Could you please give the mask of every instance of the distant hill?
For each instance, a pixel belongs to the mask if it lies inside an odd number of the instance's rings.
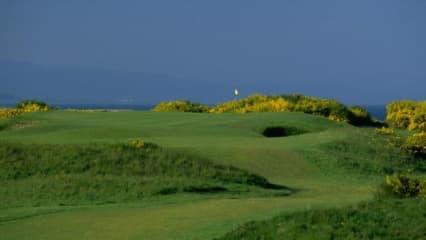
[[[0,103],[7,103],[14,102],[24,98],[35,98],[44,100],[50,103],[72,103],[76,104],[83,103],[102,103],[115,104],[119,103],[128,104],[151,104],[166,100],[185,99],[191,96],[197,101],[208,101],[203,96],[203,92],[212,90],[212,87],[207,84],[189,80],[185,80],[163,74],[159,74],[143,72],[127,72],[110,70],[94,69],[70,68],[49,68],[38,65],[21,62],[0,61],[0,77],[2,84],[2,88],[0,92]],[[192,90],[197,88],[199,92]]]
[[[17,99],[18,98],[10,94],[2,92],[0,92],[0,102],[7,103],[11,103],[16,101]]]
[[[0,61],[0,104],[13,104],[21,99],[34,98],[43,100],[51,104],[113,104],[154,105],[162,101],[175,100],[188,100],[205,104],[214,104],[234,100],[234,89],[238,88],[240,92],[239,98],[258,93],[273,95],[297,93],[324,98],[333,98],[350,105],[384,104],[393,100],[407,98],[406,82],[400,86],[398,82],[386,82],[390,86],[389,96],[382,96],[382,89],[372,86],[361,85],[356,81],[357,75],[349,73],[346,78],[336,82],[333,74],[326,78],[313,78],[303,74],[311,73],[308,68],[305,72],[300,72],[295,75],[290,72],[279,77],[267,72],[257,72],[248,78],[243,78],[240,71],[226,73],[227,79],[213,72],[187,79],[160,73],[140,72],[131,72],[93,68],[48,67],[26,62]],[[422,96],[422,88],[409,90],[416,91],[412,96]]]

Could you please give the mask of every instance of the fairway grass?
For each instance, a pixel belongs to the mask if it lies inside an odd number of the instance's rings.
[[[131,203],[75,206],[71,207],[45,206],[40,211],[30,208],[0,209],[0,231],[3,239],[210,239],[221,236],[246,221],[266,219],[284,212],[292,212],[305,209],[343,206],[372,198],[376,187],[384,175],[350,174],[338,171],[334,174],[324,171],[324,167],[315,163],[315,159],[309,159],[305,150],[321,150],[324,155],[323,145],[343,140],[353,134],[357,134],[358,129],[345,123],[337,123],[324,118],[300,113],[207,114],[185,113],[161,113],[138,111],[85,113],[56,111],[44,113],[34,113],[20,116],[13,120],[0,122],[0,140],[12,142],[52,144],[125,143],[133,139],[141,139],[171,149],[208,159],[219,164],[230,165],[263,176],[273,183],[287,186],[297,190],[293,195],[282,197],[234,197],[215,195],[179,194],[161,197],[153,201],[148,199]],[[303,130],[304,134],[279,138],[267,138],[262,135],[263,130],[271,126],[293,127]],[[327,157],[321,156],[321,161],[327,161]],[[334,165],[329,168],[335,169]]]

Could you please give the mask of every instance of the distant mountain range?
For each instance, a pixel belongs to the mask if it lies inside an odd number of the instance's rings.
[[[34,98],[43,100],[52,103],[71,103],[75,104],[84,103],[90,103],[95,104],[99,103],[118,104],[151,104],[166,100],[186,99],[190,96],[193,101],[209,102],[207,98],[202,95],[206,92],[218,91],[219,87],[214,87],[208,84],[185,79],[181,79],[163,74],[158,74],[143,72],[127,72],[110,70],[94,69],[70,68],[49,68],[38,65],[22,62],[0,61],[0,79],[1,83],[0,94],[0,103],[14,103],[21,99]]]

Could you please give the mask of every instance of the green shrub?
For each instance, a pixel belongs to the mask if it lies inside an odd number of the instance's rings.
[[[276,96],[268,96],[257,94],[241,99],[237,101],[232,101],[218,104],[213,108],[209,111],[212,113],[237,112],[238,113],[263,112],[282,112],[289,111],[289,103],[284,98]]]
[[[365,109],[359,106],[351,106],[353,107],[349,107],[350,114],[349,117],[349,122],[354,125],[368,125],[372,123],[372,119],[370,113]]]
[[[306,96],[298,94],[275,96],[271,96],[256,94],[239,100],[220,103],[213,107],[209,107],[198,103],[192,103],[188,101],[179,101],[161,102],[152,110],[159,112],[199,112],[222,113],[226,113],[230,112],[237,113],[266,112],[303,112],[305,113],[323,116],[335,121],[348,122],[354,125],[372,125],[373,122],[369,113],[361,107],[356,106],[351,108],[346,107],[344,104],[332,99],[325,99]]]
[[[345,105],[335,100],[331,99],[313,98],[315,97],[304,96],[300,94],[294,94],[290,95],[282,95],[283,98],[290,102],[290,106],[289,107],[290,111],[297,112],[302,112],[310,114],[318,115],[326,117],[332,120],[339,121],[349,121],[349,117],[350,113]]]
[[[384,194],[386,196],[394,196],[406,198],[407,197],[413,197],[426,198],[426,179],[422,177],[414,176],[409,173],[404,174],[400,173],[401,174],[395,174],[391,176],[386,176],[386,181],[381,187],[381,194]]]
[[[364,109],[360,107],[347,108],[344,104],[332,99],[325,99],[306,96],[298,94],[275,96],[269,96],[257,94],[239,100],[222,103],[217,105],[210,110],[211,113],[215,113],[234,112],[239,113],[262,112],[303,112],[309,114],[320,115],[336,121],[348,122],[355,125],[372,125],[372,120],[370,114]]]
[[[11,118],[13,118],[21,114],[26,112],[47,111],[53,109],[45,103],[37,100],[23,100],[16,105],[16,108],[0,108],[0,119]]]
[[[16,108],[23,111],[24,112],[30,112],[43,111],[47,111],[51,109],[51,107],[49,106],[44,102],[38,100],[30,99],[28,100],[24,100],[20,102],[16,105]]]
[[[153,110],[153,111],[160,112],[193,112],[197,113],[206,112],[210,111],[208,106],[197,103],[193,103],[189,101],[177,100],[179,101],[174,101],[162,102],[155,106]]]
[[[392,136],[396,134],[394,129],[393,128],[383,127],[381,128],[379,128],[375,129],[375,133],[382,135],[385,135]]]
[[[386,119],[392,127],[412,130],[426,130],[426,101],[422,101],[418,102],[414,101],[405,100],[401,101],[394,101],[387,105],[387,114]]]
[[[426,158],[426,132],[419,132],[421,133],[416,133],[409,137],[407,139],[405,143],[404,148],[417,157],[422,158]]]
[[[424,103],[423,103],[422,107],[418,108],[415,113],[413,118],[409,126],[409,130],[412,130],[417,129],[421,131],[426,131],[426,102]]]
[[[13,118],[23,113],[23,111],[19,109],[4,108],[0,108],[0,119]]]
[[[134,147],[138,149],[143,148],[145,146],[145,142],[141,139],[137,139],[130,141],[130,143],[129,144]]]

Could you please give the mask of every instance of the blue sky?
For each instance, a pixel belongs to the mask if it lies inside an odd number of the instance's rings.
[[[283,1],[218,0],[212,1],[195,1],[158,0],[154,1],[62,0],[6,0],[0,2],[0,59],[6,61],[20,61],[52,68],[89,69],[99,69],[129,72],[146,72],[176,77],[176,85],[196,80],[199,84],[214,85],[232,94],[234,87],[241,88],[241,94],[263,93],[272,94],[297,92],[315,96],[336,98],[347,103],[378,104],[401,98],[426,99],[426,1],[361,0]],[[189,94],[186,98],[212,102],[224,99],[213,92],[211,96],[201,99]],[[7,90],[7,81],[3,90],[10,94],[18,94]]]

